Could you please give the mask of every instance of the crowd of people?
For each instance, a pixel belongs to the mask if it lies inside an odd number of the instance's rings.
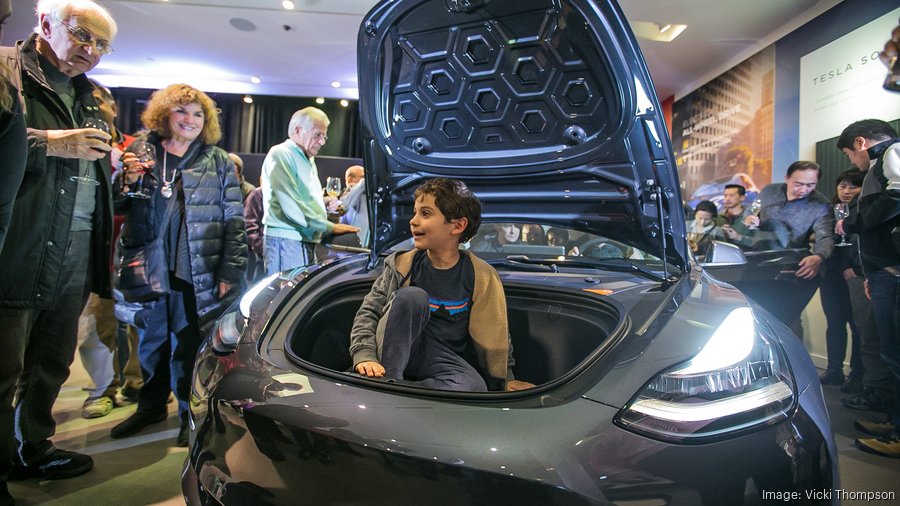
[[[0,177],[0,277],[0,339],[4,352],[0,361],[0,505],[15,504],[6,487],[7,480],[71,478],[87,472],[94,466],[90,455],[57,448],[51,440],[57,426],[51,411],[77,351],[92,382],[81,412],[85,418],[100,418],[125,402],[137,403],[136,412],[110,430],[113,438],[128,437],[168,417],[167,405],[174,393],[181,425],[175,442],[188,445],[190,380],[202,330],[230,305],[247,284],[270,273],[315,262],[315,245],[327,236],[362,232],[357,225],[367,213],[361,194],[364,171],[359,165],[347,169],[347,193],[336,196],[328,212],[314,157],[327,140],[328,118],[323,111],[310,107],[296,112],[288,126],[288,139],[267,154],[259,190],[243,178],[241,157],[215,146],[221,136],[217,106],[204,91],[179,83],[154,92],[141,116],[143,130],[131,137],[115,129],[116,103],[108,89],[84,76],[111,50],[118,27],[108,11],[91,0],[39,0],[35,32],[14,47],[0,48],[0,151],[4,155]]]
[[[52,441],[56,426],[51,410],[78,350],[92,381],[82,412],[86,418],[103,417],[126,398],[138,403],[135,413],[112,429],[112,438],[128,437],[166,418],[170,395],[174,394],[181,423],[176,443],[188,445],[191,370],[204,327],[235,299],[243,286],[265,275],[315,263],[317,246],[326,237],[357,234],[362,245],[368,242],[362,166],[347,168],[344,191],[327,199],[314,158],[328,139],[329,117],[321,110],[308,106],[291,117],[285,141],[271,148],[264,160],[259,189],[243,179],[243,160],[217,147],[221,132],[216,105],[206,93],[186,84],[175,84],[154,92],[141,116],[144,130],[132,137],[115,129],[116,105],[109,90],[85,77],[112,48],[118,26],[107,10],[90,0],[38,0],[35,32],[14,47],[0,48],[0,246],[0,386],[0,504],[14,504],[6,488],[7,479],[75,477],[93,468],[91,456],[56,447]],[[884,455],[900,456],[900,235],[900,141],[890,124],[866,119],[848,126],[837,145],[857,167],[840,174],[832,201],[814,190],[822,173],[816,163],[801,161],[788,166],[784,182],[765,187],[754,205],[746,206],[744,186],[727,185],[721,210],[709,200],[698,204],[688,230],[689,245],[700,256],[714,240],[730,242],[746,250],[794,249],[800,251],[795,268],[776,279],[746,282],[741,289],[790,326],[819,287],[828,319],[828,364],[821,383],[841,386],[850,408],[889,410],[888,421],[859,421],[860,429],[878,437],[857,441],[861,448]],[[515,244],[554,247],[569,255],[586,254],[569,230],[532,224],[499,224],[472,240],[472,251],[498,251]],[[626,258],[638,254],[623,245],[603,244],[617,251],[591,253]],[[848,327],[852,344],[850,376],[842,374]],[[508,380],[505,361],[490,362],[499,382]],[[443,188],[417,195],[417,213]],[[369,354],[358,357],[361,374],[373,373]],[[475,235],[475,228],[447,232],[455,241]],[[832,206],[840,204],[848,209],[835,223]]]
[[[801,336],[800,315],[818,289],[826,319],[827,366],[820,378],[822,385],[837,385],[846,396],[841,402],[850,409],[888,411],[887,421],[858,420],[855,426],[873,437],[856,440],[859,447],[876,454],[900,457],[900,443],[895,435],[900,419],[900,301],[900,139],[890,123],[870,118],[852,123],[841,134],[836,147],[846,154],[853,166],[841,173],[833,183],[831,199],[816,190],[822,171],[815,162],[797,161],[787,168],[785,182],[767,185],[749,207],[744,201],[747,189],[733,183],[725,186],[721,212],[713,201],[700,201],[693,210],[694,218],[688,224],[688,241],[693,252],[701,259],[713,241],[729,242],[748,252],[748,257],[790,259],[775,276],[748,275],[733,284]],[[843,374],[849,331],[850,353],[850,375]]]

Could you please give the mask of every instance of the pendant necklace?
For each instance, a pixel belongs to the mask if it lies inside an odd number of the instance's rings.
[[[163,174],[162,172],[163,185],[160,191],[161,195],[166,199],[169,199],[173,194],[172,183],[173,185],[177,171],[177,167],[173,169],[171,180],[167,179],[167,151],[163,147]]]

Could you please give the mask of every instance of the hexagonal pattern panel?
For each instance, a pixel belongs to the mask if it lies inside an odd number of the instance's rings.
[[[572,145],[572,128],[577,127],[587,142],[602,133],[615,109],[605,98],[617,95],[608,65],[598,47],[584,42],[594,38],[584,23],[577,23],[576,14],[563,5],[560,13],[555,1],[527,0],[532,7],[522,7],[522,14],[510,15],[511,8],[475,9],[479,16],[469,15],[470,23],[460,24],[461,15],[440,8],[443,2],[427,3],[428,16],[409,17],[409,23],[398,29],[399,36],[383,76],[392,92],[391,113],[391,138],[412,157],[441,156],[451,153],[478,150],[511,153],[526,149],[531,153],[544,146],[549,156],[562,145]],[[490,18],[492,12],[504,12],[503,17]]]

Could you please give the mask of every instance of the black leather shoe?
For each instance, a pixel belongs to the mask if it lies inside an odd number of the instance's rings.
[[[851,372],[847,379],[839,390],[843,393],[852,394],[857,394],[863,392],[863,374],[857,371],[851,371]]]
[[[110,436],[115,439],[127,437],[136,434],[149,425],[165,421],[168,416],[167,412],[149,413],[136,412],[128,418],[111,429]]]
[[[177,446],[182,447],[188,447],[190,442],[190,425],[188,421],[182,421],[177,438]]]
[[[887,393],[877,390],[869,388],[865,388],[862,393],[855,396],[842,399],[842,403],[849,408],[859,410],[875,410],[877,411],[885,409],[890,403],[890,397]]]
[[[842,385],[844,382],[844,375],[842,371],[826,371],[819,376],[820,381],[822,385]]]
[[[79,476],[88,472],[94,467],[93,459],[87,455],[55,448],[51,452],[35,463],[28,465],[15,465],[9,475],[9,481],[32,479],[43,479],[47,480],[64,479]]]

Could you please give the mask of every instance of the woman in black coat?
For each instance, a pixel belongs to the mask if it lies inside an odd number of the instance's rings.
[[[154,93],[141,117],[149,133],[141,139],[155,146],[156,162],[141,163],[134,153],[127,152],[121,157],[126,168],[122,181],[122,191],[116,199],[116,207],[126,214],[120,244],[127,253],[130,248],[143,248],[147,255],[147,272],[161,271],[162,294],[146,303],[140,313],[139,354],[144,382],[135,414],[112,429],[111,437],[118,438],[135,434],[148,425],[166,420],[166,405],[170,390],[176,395],[181,423],[178,445],[188,445],[190,412],[188,405],[193,364],[201,339],[200,328],[215,319],[237,294],[247,261],[247,248],[244,230],[240,187],[235,175],[233,163],[225,151],[215,146],[221,135],[215,103],[203,92],[185,84],[175,84]],[[149,198],[133,198],[142,186]]]

